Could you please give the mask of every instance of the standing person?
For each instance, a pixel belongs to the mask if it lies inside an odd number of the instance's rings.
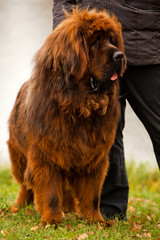
[[[120,81],[121,89],[121,120],[118,127],[115,142],[110,152],[110,168],[103,187],[100,207],[102,212],[106,218],[112,218],[118,215],[119,218],[125,219],[128,200],[128,192],[129,190],[124,156],[123,137],[124,119],[126,100],[127,99],[132,108],[141,121],[144,125],[152,141],[154,152],[159,166],[160,168],[160,1],[154,0],[76,0],[54,0],[53,11],[53,29],[65,18],[63,11],[63,8],[71,12],[74,5],[79,5],[80,8],[96,8],[100,10],[106,9],[111,13],[115,14],[122,25],[125,50],[127,57],[128,64],[127,69],[123,77]]]

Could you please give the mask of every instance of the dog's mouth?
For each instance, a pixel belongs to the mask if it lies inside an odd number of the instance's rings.
[[[109,79],[113,81],[114,81],[118,79],[118,75],[116,71],[111,78]]]
[[[92,75],[90,81],[90,83],[91,89],[92,87],[93,92],[97,92],[99,88],[99,83],[96,78],[95,79]]]
[[[99,92],[100,88],[102,91],[102,89],[104,90],[109,86],[113,84],[111,83],[118,79],[118,73],[116,72],[108,78],[109,77],[107,77],[103,80],[101,80],[101,81],[97,79],[94,75],[91,76],[90,81],[90,85],[92,89],[92,91],[96,93],[97,92]],[[107,78],[108,79],[110,80],[108,82]]]

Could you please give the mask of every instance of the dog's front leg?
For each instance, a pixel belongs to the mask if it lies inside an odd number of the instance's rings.
[[[108,167],[108,161],[103,161],[103,163],[99,163],[95,170],[90,171],[90,173],[85,172],[80,174],[76,176],[76,178],[74,182],[74,190],[79,201],[80,212],[81,212],[83,218],[87,220],[89,222],[97,222],[105,223],[105,221],[102,216],[99,209],[100,199],[101,190],[104,180]]]
[[[59,166],[54,165],[52,161],[48,159],[46,159],[42,152],[37,148],[39,147],[33,147],[29,154],[29,160],[28,158],[30,169],[30,174],[32,174],[33,187],[32,189],[34,193],[34,198],[36,206],[37,211],[42,215],[41,220],[41,224],[44,225],[47,223],[52,224],[56,224],[62,221],[62,180],[60,171],[58,167]]]

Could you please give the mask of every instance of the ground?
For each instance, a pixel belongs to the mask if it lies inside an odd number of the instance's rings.
[[[34,206],[30,205],[22,209],[16,213],[12,213],[12,206],[16,199],[18,189],[18,185],[11,176],[9,168],[0,170],[0,239],[6,240],[10,239],[14,240],[29,239],[29,240],[36,239],[51,239],[58,240],[69,239],[73,240],[90,239],[105,239],[116,240],[122,239],[126,240],[131,239],[151,239],[160,240],[160,198],[159,194],[160,190],[160,175],[158,169],[147,168],[144,164],[137,166],[133,162],[127,164],[127,169],[130,186],[130,191],[128,209],[127,213],[128,219],[127,221],[119,221],[115,219],[111,228],[105,228],[99,224],[88,225],[86,222],[75,218],[74,214],[70,214],[66,215],[63,223],[57,227],[48,225],[44,228],[39,226],[40,217],[35,210]]]

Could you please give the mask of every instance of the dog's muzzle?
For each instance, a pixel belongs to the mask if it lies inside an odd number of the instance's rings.
[[[112,66],[110,71],[106,74],[105,74],[103,79],[99,80],[93,75],[91,76],[90,81],[90,85],[92,89],[92,91],[96,93],[97,92],[101,89],[101,90],[105,90],[107,87],[111,85],[113,81],[117,80],[121,73],[122,69],[124,55],[123,54],[120,50],[117,50],[113,53],[112,58]]]

